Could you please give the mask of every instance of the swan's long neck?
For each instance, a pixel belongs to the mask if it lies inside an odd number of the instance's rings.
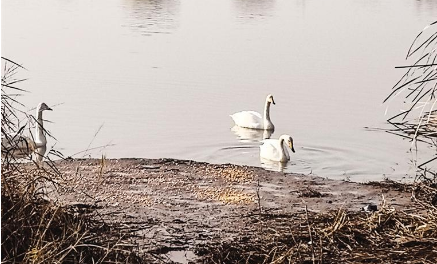
[[[286,160],[286,156],[285,151],[287,151],[286,146],[284,144],[284,138],[281,137],[279,140],[280,145],[281,149],[280,154],[280,159],[282,160]]]
[[[37,117],[36,136],[35,140],[36,146],[37,148],[42,146],[46,144],[46,138],[44,134],[43,121],[42,115],[42,111],[39,110],[41,109],[37,109]]]
[[[270,119],[270,107],[271,103],[267,100],[266,101],[264,111],[264,129],[272,130],[274,129],[274,125],[272,123]]]

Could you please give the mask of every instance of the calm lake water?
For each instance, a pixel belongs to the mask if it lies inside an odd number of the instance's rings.
[[[67,156],[87,149],[108,144],[116,144],[108,148],[77,154],[75,158],[90,154],[98,158],[103,152],[109,158],[131,157],[191,159],[216,163],[235,163],[280,169],[277,164],[260,164],[258,140],[239,140],[245,131],[232,131],[233,123],[228,115],[241,110],[254,110],[262,112],[266,95],[272,93],[277,104],[271,107],[271,116],[276,128],[273,139],[285,133],[293,136],[296,150],[290,163],[283,169],[288,172],[311,173],[332,178],[358,181],[379,180],[384,178],[401,179],[415,170],[408,164],[412,156],[408,151],[411,143],[384,132],[369,131],[363,127],[385,127],[387,106],[389,115],[397,112],[400,107],[381,103],[405,71],[393,67],[405,64],[405,56],[414,36],[437,18],[437,0],[227,0],[53,0],[2,0],[2,55],[23,64],[29,70],[20,73],[29,79],[20,86],[32,92],[20,98],[30,109],[42,101],[54,107],[54,111],[45,113],[45,118],[53,122],[45,126],[57,137],[48,141]]]

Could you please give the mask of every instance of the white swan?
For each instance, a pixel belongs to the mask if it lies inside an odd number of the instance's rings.
[[[263,143],[260,147],[260,157],[266,159],[274,161],[285,162],[289,161],[290,157],[287,149],[284,143],[286,142],[291,150],[295,152],[293,144],[293,140],[291,136],[287,135],[283,135],[278,139],[267,139],[262,141]]]
[[[231,116],[237,126],[248,128],[255,129],[274,130],[274,126],[270,119],[270,105],[271,103],[275,104],[273,97],[270,93],[266,99],[264,111],[264,116],[262,117],[258,112],[252,111],[243,111],[235,113]]]
[[[41,164],[43,158],[46,151],[46,146],[47,142],[44,129],[43,124],[42,112],[46,110],[53,110],[44,103],[40,103],[37,107],[36,111],[37,119],[37,123],[35,131],[35,136],[30,137],[26,137],[19,134],[14,136],[10,138],[2,138],[1,146],[2,156],[7,156],[15,158],[20,158],[29,157],[33,153],[35,153],[35,158],[38,164]]]

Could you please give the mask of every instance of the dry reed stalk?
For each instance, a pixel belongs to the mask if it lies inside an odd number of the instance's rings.
[[[437,256],[437,209],[428,198],[436,190],[424,184],[408,184],[393,183],[384,183],[384,188],[401,189],[411,193],[414,203],[411,208],[395,209],[383,198],[378,211],[372,213],[360,212],[351,212],[342,208],[324,213],[317,213],[311,212],[307,209],[297,214],[262,214],[262,221],[247,221],[253,223],[250,231],[243,234],[235,241],[218,245],[211,245],[205,258],[206,262],[219,263],[354,263],[436,263]],[[269,226],[260,230],[257,225]],[[256,213],[250,217],[259,217]]]
[[[437,99],[436,95],[437,87],[437,21],[430,24],[416,36],[407,53],[406,60],[411,61],[410,65],[395,67],[408,70],[394,86],[391,92],[383,102],[387,102],[396,99],[403,101],[403,107],[407,110],[403,110],[388,119],[388,121],[394,128],[386,131],[410,140],[412,142],[412,146],[416,151],[416,156],[413,162],[419,170],[419,180],[429,180],[433,182],[437,182],[437,169],[434,163],[436,157],[429,157],[419,164],[417,163],[418,143],[425,143],[435,149],[437,146],[437,128],[436,113]]]
[[[106,262],[139,263],[140,259],[131,253],[132,246],[127,243],[128,239],[123,237],[126,232],[121,232],[117,226],[111,226],[92,217],[93,212],[82,210],[73,206],[61,206],[47,200],[47,184],[54,186],[59,185],[57,179],[62,176],[57,169],[55,163],[49,157],[46,163],[48,167],[36,168],[18,160],[6,150],[2,155],[1,178],[1,214],[2,236],[1,253],[2,263],[101,263]],[[19,136],[29,127],[29,116],[21,108],[25,107],[16,99],[25,91],[15,86],[26,79],[16,79],[19,70],[25,69],[21,65],[2,57],[3,69],[1,82],[2,122],[2,140],[11,141],[15,139],[12,135]],[[52,148],[48,153],[59,157],[63,155]],[[102,157],[102,171],[105,161]]]

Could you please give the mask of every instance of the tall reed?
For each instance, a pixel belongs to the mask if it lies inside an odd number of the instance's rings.
[[[407,71],[393,87],[391,92],[383,102],[389,102],[394,100],[398,100],[402,102],[403,110],[389,118],[388,121],[393,127],[387,131],[408,139],[412,142],[412,151],[415,155],[413,161],[418,170],[418,177],[423,181],[432,182],[437,183],[437,168],[436,164],[437,157],[435,153],[437,150],[437,99],[436,95],[437,83],[437,20],[429,25],[416,36],[409,49],[406,57],[407,65],[395,67]],[[420,156],[419,146],[432,148],[430,156],[424,158]]]
[[[47,193],[47,185],[56,186],[61,175],[56,168],[56,163],[49,158],[45,163],[49,166],[40,167],[24,161],[32,159],[30,154],[19,159],[13,155],[9,155],[13,150],[13,142],[31,127],[31,117],[25,112],[25,107],[18,99],[27,92],[17,86],[26,79],[16,77],[24,67],[13,61],[2,57],[1,99],[2,115],[1,125],[2,145],[8,143],[9,149],[2,148],[1,185],[1,263],[101,263],[105,262],[126,263],[139,263],[139,258],[130,252],[131,247],[127,247],[122,234],[119,229],[93,217],[91,208],[85,209],[73,206],[63,206],[49,199]],[[49,154],[53,154],[63,157],[60,153],[52,149]]]

